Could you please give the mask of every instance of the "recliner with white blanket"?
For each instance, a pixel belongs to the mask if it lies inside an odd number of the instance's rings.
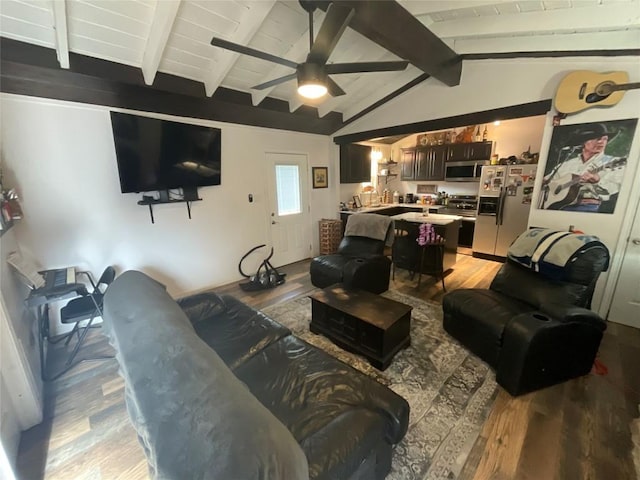
[[[337,283],[342,283],[347,290],[351,288],[365,290],[378,294],[388,290],[391,264],[391,260],[383,254],[385,243],[390,244],[393,239],[392,221],[387,215],[363,214],[352,214],[347,221],[345,229],[345,235],[340,244],[336,254],[318,256],[313,259],[310,266],[311,281],[314,286],[324,288]]]
[[[496,381],[511,394],[515,396],[542,388],[589,373],[607,325],[596,313],[589,310],[596,282],[600,274],[608,268],[609,250],[596,237],[546,229],[531,229],[522,233],[510,247],[507,259],[487,290],[477,289],[461,289],[449,293],[443,297],[444,329],[466,347],[496,369]]]

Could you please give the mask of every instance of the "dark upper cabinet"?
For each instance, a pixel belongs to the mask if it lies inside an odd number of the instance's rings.
[[[488,160],[491,158],[492,146],[492,142],[475,142],[470,144],[469,149],[469,160]]]
[[[452,144],[448,145],[448,155],[446,159],[448,161],[482,160],[489,160],[491,156],[492,146],[492,142],[472,142],[474,143]]]
[[[415,155],[415,171],[414,180],[426,180],[430,174],[431,166],[431,154],[430,147],[417,147]]]
[[[471,144],[465,143],[458,144],[452,144],[448,146],[448,152],[447,161],[459,161],[468,159],[469,151],[469,145]]]
[[[406,149],[402,149],[401,180],[415,180],[420,181],[431,180],[444,180],[444,165],[448,152],[446,144],[436,146],[423,146],[415,148]]]
[[[432,157],[431,168],[428,180],[444,180],[445,176],[445,162],[447,158],[449,150],[449,145],[440,145],[432,147]]]
[[[356,144],[340,145],[340,183],[358,183],[371,181],[371,147]]]
[[[426,146],[421,146],[413,148],[405,148],[401,150],[401,180],[433,181],[444,180],[445,176],[445,162],[450,161],[481,160],[487,160],[491,158],[492,142],[473,142],[475,143],[453,144]]]
[[[412,148],[406,149],[401,149],[401,180],[415,180],[415,163],[416,149]]]

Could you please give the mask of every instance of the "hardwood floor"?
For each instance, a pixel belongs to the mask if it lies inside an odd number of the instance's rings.
[[[630,422],[639,415],[640,395],[640,330],[609,323],[598,357],[608,369],[608,375],[591,375],[516,398],[501,390],[459,478],[463,480],[506,479],[635,479],[631,450]],[[23,433],[18,458],[18,478],[22,480],[52,479],[118,479],[135,480],[148,478],[146,462],[135,432],[129,421],[124,402],[124,385],[115,359],[83,363],[46,386],[45,419],[41,424]],[[309,261],[304,261],[282,268],[287,274],[287,283],[272,290],[246,293],[235,283],[215,289],[220,292],[232,294],[258,309],[305,294],[313,289],[308,275]],[[457,266],[445,277],[447,291],[459,288],[487,288],[501,264],[459,254]],[[444,293],[440,282],[432,277],[423,276],[420,289],[416,289],[417,279],[410,280],[407,271],[397,270],[391,288],[422,299],[440,302]],[[114,353],[97,328],[90,333],[88,344],[79,355]],[[64,347],[59,343],[51,352],[50,360],[56,368],[65,357]]]

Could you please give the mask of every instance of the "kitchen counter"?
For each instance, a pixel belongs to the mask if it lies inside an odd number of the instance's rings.
[[[429,205],[425,205],[413,203],[411,204],[404,203],[402,204],[381,204],[377,206],[362,207],[354,210],[344,210],[339,213],[345,214],[364,213],[378,213],[385,210],[397,208],[399,207],[404,208],[409,208],[414,210],[420,212],[429,207]]]
[[[457,221],[461,221],[463,217],[455,215],[450,215],[429,213],[428,215],[418,212],[408,212],[390,217],[395,220],[405,220],[413,222],[426,223],[430,223],[434,225],[438,225],[445,226]]]

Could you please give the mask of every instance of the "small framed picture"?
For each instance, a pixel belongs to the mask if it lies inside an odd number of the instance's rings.
[[[362,206],[361,199],[359,195],[354,195],[353,198],[355,207],[358,208],[362,208]]]
[[[319,188],[328,188],[328,167],[312,167],[313,187],[314,189]]]

